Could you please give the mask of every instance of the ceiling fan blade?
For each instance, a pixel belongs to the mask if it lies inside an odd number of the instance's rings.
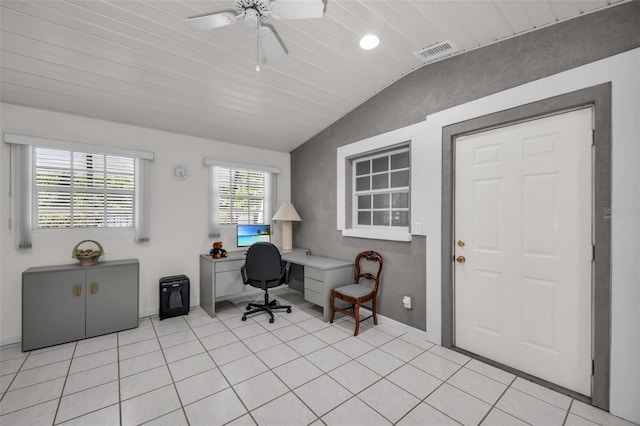
[[[294,19],[319,18],[323,16],[324,4],[322,0],[272,0],[269,6],[270,15],[277,19]]]
[[[287,52],[284,46],[272,29],[266,26],[261,26],[259,30],[259,44],[265,60],[272,61],[276,61],[281,59],[287,55]]]
[[[186,20],[189,27],[195,30],[206,30],[220,27],[232,24],[238,20],[240,16],[232,12],[222,12],[218,13],[204,15],[191,17]]]

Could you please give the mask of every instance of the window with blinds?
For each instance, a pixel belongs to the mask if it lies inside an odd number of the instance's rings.
[[[389,227],[408,228],[410,220],[410,152],[408,148],[405,148],[359,158],[353,161],[353,203],[354,207],[353,212],[353,223],[358,227]]]
[[[132,227],[134,215],[135,165],[135,158],[101,154],[77,152],[35,147],[34,151],[35,185],[35,227],[42,229],[100,227]]]
[[[262,171],[230,168],[215,166],[218,212],[218,224],[222,225],[233,224],[262,224],[265,220],[265,189],[266,173]]]

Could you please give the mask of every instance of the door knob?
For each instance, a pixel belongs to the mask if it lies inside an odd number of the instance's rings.
[[[458,240],[457,245],[462,248],[463,246],[464,248],[466,244],[464,240]]]
[[[463,256],[459,256],[455,259],[456,261],[456,262],[460,263],[464,263],[466,260],[467,259]]]

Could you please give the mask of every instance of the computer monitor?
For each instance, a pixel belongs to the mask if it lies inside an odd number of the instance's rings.
[[[269,224],[254,224],[250,225],[245,224],[241,225],[237,225],[237,247],[250,247],[253,243],[262,241],[266,242],[270,242],[270,237],[271,233]]]

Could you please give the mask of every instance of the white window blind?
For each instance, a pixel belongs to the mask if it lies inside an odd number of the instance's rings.
[[[85,227],[132,227],[134,223],[135,169],[135,159],[131,157],[34,147],[34,185],[35,227],[41,229]]]
[[[269,220],[265,218],[265,195],[266,173],[258,170],[240,169],[217,166],[215,169],[218,198],[218,221],[219,225],[244,223],[253,224],[261,224]]]

